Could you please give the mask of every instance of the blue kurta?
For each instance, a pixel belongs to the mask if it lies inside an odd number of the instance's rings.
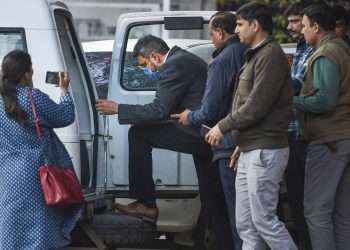
[[[66,209],[46,206],[44,200],[39,177],[39,168],[44,162],[41,151],[40,143],[34,123],[28,92],[28,87],[17,86],[18,105],[25,111],[29,126],[24,128],[5,114],[3,100],[0,95],[0,250],[36,250],[60,247],[70,243],[70,233],[78,219],[80,206],[72,207]],[[69,94],[62,95],[59,104],[52,101],[48,96],[37,89],[33,89],[33,96],[40,125],[44,134],[43,146],[51,164],[73,166],[70,158],[64,146],[57,137],[52,128],[65,127],[74,122],[75,116],[73,100]]]

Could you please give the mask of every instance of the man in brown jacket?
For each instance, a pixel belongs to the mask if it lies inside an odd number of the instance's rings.
[[[206,141],[213,145],[219,145],[224,134],[232,129],[238,145],[233,155],[233,160],[239,158],[236,181],[236,218],[238,232],[243,241],[243,249],[265,249],[265,241],[271,249],[296,250],[296,246],[286,228],[276,215],[276,210],[278,199],[278,193],[288,159],[289,151],[287,137],[287,128],[290,120],[292,107],[292,91],[291,78],[287,59],[280,45],[271,37],[272,31],[272,17],[270,12],[264,4],[256,3],[252,3],[242,6],[237,12],[237,25],[236,29],[241,41],[251,47],[246,54],[246,63],[238,74],[235,94],[232,107],[232,113],[218,123],[206,136]]]
[[[331,249],[344,250],[350,249],[350,119],[350,48],[341,38],[337,38],[334,30],[336,22],[328,7],[323,4],[315,4],[304,10],[304,15],[302,20],[304,37],[309,44],[314,45],[314,52],[309,60],[304,83],[300,96],[294,96],[294,104],[299,112],[299,120],[310,143],[308,149],[305,173],[304,206],[304,213],[307,222],[313,249],[318,250],[327,250]]]

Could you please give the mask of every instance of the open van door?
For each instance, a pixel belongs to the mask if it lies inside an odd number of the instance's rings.
[[[97,180],[98,172],[98,161],[99,139],[101,139],[101,146],[103,146],[103,137],[99,138],[99,128],[104,126],[98,126],[102,120],[97,113],[94,106],[97,95],[94,85],[91,79],[84,54],[77,34],[75,30],[72,17],[70,13],[62,3],[54,2],[50,6],[54,20],[54,23],[58,38],[59,45],[64,59],[65,68],[69,71],[71,82],[70,86],[72,91],[73,98],[77,109],[76,115],[78,124],[80,156],[81,183],[85,193],[95,190],[99,186],[103,185],[104,176],[100,177],[102,184]]]
[[[54,101],[58,102],[60,95],[59,89],[53,85],[45,83],[46,72],[68,70],[71,79],[70,90],[76,109],[76,119],[74,123],[67,127],[55,130],[61,140],[65,145],[73,161],[74,167],[80,180],[85,193],[94,193],[98,187],[104,187],[105,173],[103,149],[103,129],[103,119],[97,113],[94,107],[97,94],[91,79],[84,54],[80,42],[73,24],[72,16],[68,8],[63,2],[46,0],[12,0],[0,2],[1,13],[0,18],[0,62],[7,53],[14,49],[22,49],[28,51],[32,58],[34,71],[33,80],[33,87],[39,89],[50,96]]]

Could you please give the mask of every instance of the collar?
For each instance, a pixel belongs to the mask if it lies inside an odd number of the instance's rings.
[[[226,47],[234,43],[239,42],[239,37],[236,35],[234,35],[228,39],[219,47],[212,53],[212,57],[213,59],[219,55]]]
[[[273,37],[272,36],[268,36],[268,37],[263,40],[264,41],[259,42],[259,44],[253,48],[246,49],[248,50],[245,52],[246,60],[249,61],[253,56],[255,54],[262,48],[267,44],[271,42],[275,41]]]
[[[301,36],[297,41],[297,47],[302,46],[303,46],[308,43],[306,41],[304,37],[305,36]]]
[[[164,59],[163,63],[165,63],[168,57],[170,50],[169,50],[165,56]]]
[[[251,49],[256,49],[257,48],[264,43],[264,41],[269,37],[265,38],[261,41],[253,48]]]
[[[335,31],[330,31],[332,32],[327,32],[315,45],[315,49],[314,49],[315,51],[324,44],[333,39],[337,38]]]

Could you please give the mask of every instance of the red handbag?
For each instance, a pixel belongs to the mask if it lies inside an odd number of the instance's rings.
[[[29,95],[32,109],[34,117],[35,126],[39,137],[42,149],[42,153],[45,160],[45,165],[39,167],[40,179],[45,201],[48,206],[65,207],[75,205],[82,204],[84,200],[81,190],[79,181],[74,171],[73,167],[58,167],[51,165],[49,165],[43,149],[42,136],[41,129],[38,120],[36,112],[33,98],[32,94],[32,90],[30,87],[29,91]]]

